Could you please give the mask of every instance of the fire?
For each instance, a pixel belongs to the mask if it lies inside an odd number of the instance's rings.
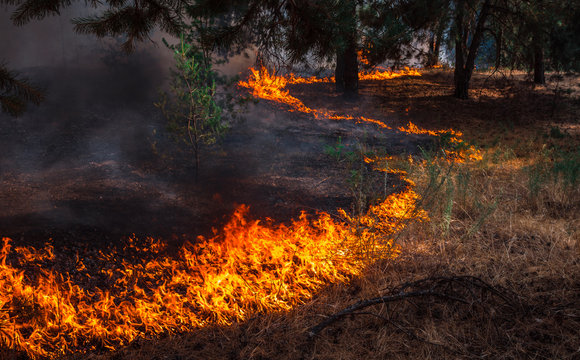
[[[303,78],[297,77],[293,74],[282,76],[270,74],[264,66],[260,70],[252,68],[248,81],[241,81],[237,84],[252,91],[253,96],[288,106],[290,111],[312,115],[315,119],[327,118],[325,119],[354,121],[358,123],[367,123],[376,125],[384,129],[392,129],[386,124],[380,120],[362,116],[341,115],[328,111],[322,111],[308,107],[299,99],[291,95],[286,86],[290,84],[309,84],[319,82],[327,82],[334,81],[333,77],[320,79],[315,77]],[[446,153],[451,161],[481,160],[482,156],[479,151],[472,146],[461,141],[462,133],[451,129],[434,131],[420,128],[409,121],[407,127],[399,127],[398,130],[409,134],[424,134],[446,139],[452,146],[446,148]],[[422,76],[417,70],[406,67],[404,71],[397,73],[377,70],[371,73],[360,73],[358,77],[362,80],[386,80],[404,76]]]
[[[359,80],[387,80],[404,76],[421,76],[421,73],[417,69],[413,69],[406,67],[401,71],[397,72],[383,71],[379,69],[373,71],[369,73],[363,72],[359,73]]]
[[[396,233],[412,221],[428,221],[428,215],[418,207],[420,196],[413,190],[414,184],[408,179],[404,191],[387,195],[378,203],[371,205],[364,216],[351,216],[340,209],[341,220],[324,213],[310,215],[304,214],[288,225],[278,224],[272,220],[250,220],[248,206],[239,206],[226,226],[208,238],[200,237],[183,245],[176,257],[164,254],[165,242],[154,239],[128,239],[124,248],[116,248],[87,257],[82,253],[64,263],[50,243],[39,249],[32,247],[12,247],[11,240],[4,237],[0,246],[0,349],[14,349],[34,358],[54,358],[74,352],[79,353],[104,349],[116,349],[138,339],[188,331],[210,325],[228,325],[266,312],[287,311],[312,298],[321,287],[329,283],[344,282],[361,274],[369,259],[394,258],[401,252],[394,239]],[[299,83],[299,78],[270,75],[265,69],[253,70],[248,82],[240,82],[240,86],[251,89],[255,96],[287,105],[291,110],[326,118],[371,123],[389,129],[383,122],[365,117],[344,116],[309,108],[285,89],[288,83]],[[460,142],[461,133],[450,130],[444,133],[421,129],[411,123],[401,131],[450,137],[450,143]],[[405,179],[405,172],[387,167],[389,157],[377,158],[367,157],[363,159],[378,170],[399,174]]]
[[[288,310],[310,298],[324,284],[347,281],[353,276],[359,275],[364,265],[363,259],[371,253],[393,258],[400,251],[392,239],[393,230],[407,221],[426,219],[412,211],[417,197],[409,186],[405,191],[387,197],[383,206],[379,205],[371,209],[367,218],[355,219],[345,215],[346,222],[335,221],[326,212],[310,217],[305,214],[288,226],[276,224],[271,220],[248,220],[248,207],[241,206],[221,232],[210,238],[198,238],[196,242],[184,244],[177,257],[161,256],[164,243],[148,238],[143,247],[134,239],[130,239],[126,248],[137,254],[131,261],[117,251],[101,252],[99,258],[90,260],[103,265],[97,273],[91,273],[85,261],[77,256],[76,274],[63,273],[53,269],[55,262],[54,256],[29,256],[29,254],[53,254],[50,245],[40,250],[32,248],[11,248],[11,240],[4,238],[0,253],[0,345],[25,352],[33,358],[54,357],[74,351],[88,351],[101,348],[114,349],[127,344],[135,339],[185,331],[213,324],[227,325],[264,312]],[[86,287],[80,279],[97,278],[108,284],[107,288]],[[361,221],[365,231],[356,231],[347,222]]]
[[[325,118],[336,120],[353,120],[359,123],[367,122],[375,124],[383,128],[391,129],[390,127],[381,121],[360,116],[356,117],[348,115],[340,115],[327,111],[320,111],[306,106],[302,101],[291,95],[286,87],[289,84],[308,84],[318,82],[329,82],[335,80],[332,78],[319,79],[314,77],[306,78],[299,78],[292,74],[288,76],[279,76],[274,74],[270,74],[266,68],[263,67],[259,70],[252,68],[248,81],[240,81],[237,85],[249,89],[255,97],[287,105],[290,111],[313,115],[316,119]]]

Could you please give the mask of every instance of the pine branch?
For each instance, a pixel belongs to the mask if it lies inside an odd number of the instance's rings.
[[[41,90],[29,83],[27,79],[19,78],[17,74],[7,69],[5,65],[0,64],[0,102],[2,111],[14,116],[20,116],[26,109],[27,103],[32,103],[38,106],[44,99],[44,95]]]
[[[35,19],[40,20],[49,15],[60,15],[60,9],[71,5],[74,0],[26,0],[25,2],[17,1],[9,1],[18,6],[11,16],[11,19],[16,26],[21,26]]]
[[[150,33],[156,25],[163,30],[171,34],[176,35],[181,31],[181,8],[185,2],[175,0],[162,2],[150,0],[143,1],[135,0],[132,6],[124,6],[126,1],[110,0],[109,4],[113,6],[100,15],[73,19],[76,32],[83,34],[92,34],[101,38],[109,36],[116,36],[123,35],[127,36],[127,40],[123,43],[122,47],[125,51],[130,52],[134,49],[136,43],[148,39]]]
[[[478,304],[482,306],[481,297],[475,292],[486,293],[500,300],[514,311],[522,311],[523,307],[518,303],[516,295],[507,290],[495,287],[476,277],[470,276],[454,276],[452,277],[444,277],[428,278],[412,282],[405,283],[393,289],[391,294],[367,300],[360,301],[331,316],[308,330],[308,336],[312,338],[319,334],[323,329],[349,315],[354,315],[359,314],[359,310],[375,305],[407,300],[415,298],[439,298],[448,301],[470,305]]]

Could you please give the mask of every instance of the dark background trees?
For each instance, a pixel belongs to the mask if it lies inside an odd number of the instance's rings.
[[[289,65],[308,62],[333,64],[337,90],[349,93],[357,93],[360,55],[364,57],[366,67],[389,61],[396,65],[405,59],[405,49],[418,48],[424,54],[424,66],[438,65],[442,48],[453,55],[455,97],[468,99],[470,81],[476,62],[485,56],[497,66],[531,70],[534,83],[543,84],[545,70],[579,70],[579,41],[580,6],[574,1],[538,0],[409,0],[397,1],[339,0],[335,1],[241,0],[216,1],[200,0],[90,0],[84,2],[88,15],[72,19],[76,32],[101,37],[123,37],[122,50],[132,51],[139,42],[146,41],[156,28],[175,36],[188,31],[196,37],[207,58],[218,55],[226,57],[247,48],[256,48],[265,60],[279,58]],[[12,22],[20,26],[45,17],[60,14],[63,9],[80,1],[66,0],[0,0],[13,7]],[[1,74],[3,86],[9,86],[12,96],[5,90],[3,97],[6,111],[9,99],[19,98],[19,108],[28,101],[40,101],[38,90],[15,78],[6,68]],[[495,54],[478,54],[482,43],[489,44],[488,51],[493,48]]]

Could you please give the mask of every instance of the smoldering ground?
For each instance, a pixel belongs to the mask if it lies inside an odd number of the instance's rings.
[[[392,133],[385,134],[353,124],[315,121],[310,117],[278,110],[267,102],[248,106],[242,120],[235,123],[219,145],[203,149],[199,181],[195,183],[192,156],[179,153],[166,130],[164,117],[154,104],[159,98],[159,91],[167,88],[172,58],[171,52],[160,43],[161,33],[154,36],[157,42],[142,43],[135,53],[128,55],[120,52],[120,40],[103,40],[74,34],[68,18],[84,15],[82,7],[73,7],[57,17],[15,28],[8,22],[8,13],[2,13],[3,56],[9,65],[46,90],[46,101],[16,119],[1,114],[0,151],[0,228],[3,236],[44,240],[48,238],[82,241],[115,240],[124,235],[175,237],[185,233],[188,237],[210,233],[212,227],[219,227],[239,204],[249,204],[255,217],[269,217],[282,221],[297,217],[301,210],[334,212],[338,207],[349,208],[352,202],[344,169],[325,153],[326,146],[334,145],[340,136],[351,148],[361,139],[387,144],[396,144]],[[252,59],[241,57],[220,69],[232,75],[252,65]],[[323,93],[332,93],[332,88],[316,89],[308,97]],[[344,103],[341,99],[321,99],[331,106]]]

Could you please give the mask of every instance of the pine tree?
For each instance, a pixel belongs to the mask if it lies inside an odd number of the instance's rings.
[[[181,29],[184,7],[188,1],[180,0],[85,0],[87,6],[97,8],[104,3],[106,7],[99,15],[78,18],[73,20],[76,32],[84,34],[91,34],[102,37],[122,35],[127,37],[122,49],[132,52],[136,43],[147,39],[152,30],[157,27],[172,35],[178,35]],[[75,0],[0,0],[0,2],[16,6],[11,18],[15,25],[21,26],[33,20],[39,20],[51,15],[60,15],[60,10],[71,5]]]
[[[455,46],[455,62],[454,79],[455,89],[454,96],[460,99],[468,99],[468,93],[469,85],[474,69],[477,53],[484,34],[486,22],[491,12],[493,4],[492,0],[455,0],[453,5],[454,17],[454,21],[453,30]]]

